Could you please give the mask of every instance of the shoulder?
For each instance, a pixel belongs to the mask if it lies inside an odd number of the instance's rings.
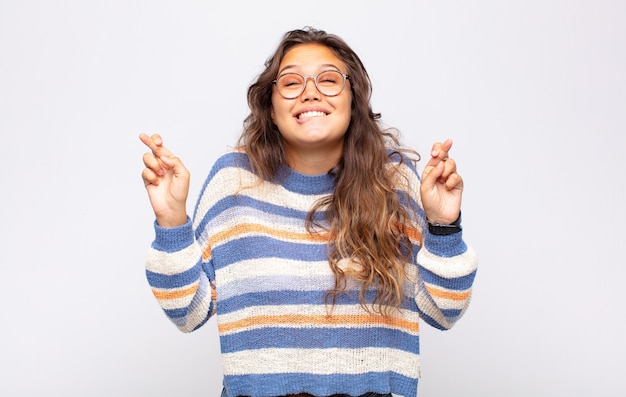
[[[220,196],[234,194],[240,190],[241,185],[255,180],[248,157],[243,150],[234,149],[225,152],[217,158],[203,184],[200,195],[201,196],[211,195],[212,196],[216,195]]]
[[[232,197],[237,196],[244,186],[253,185],[256,178],[251,169],[249,160],[245,152],[241,150],[234,149],[223,153],[217,158],[203,184],[195,206],[194,217],[194,229],[199,227],[199,221],[206,218],[208,211],[219,203]]]
[[[417,163],[420,158],[418,154],[408,150],[388,149],[387,152],[389,160],[388,165],[393,170],[400,176],[411,180],[415,179],[418,184],[419,182],[419,173],[417,169]]]
[[[224,153],[215,161],[209,174],[207,179],[209,180],[222,170],[230,168],[234,168],[243,169],[247,171],[251,170],[250,162],[247,155],[244,150],[237,149],[233,149]]]

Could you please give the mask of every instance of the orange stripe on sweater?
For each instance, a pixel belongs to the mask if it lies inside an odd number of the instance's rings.
[[[431,296],[438,298],[442,298],[451,300],[460,301],[468,299],[469,295],[470,295],[470,291],[455,292],[451,291],[443,290],[437,288],[426,286],[426,289]]]
[[[304,326],[309,325],[319,326],[330,325],[384,325],[402,328],[415,333],[419,332],[419,324],[398,318],[386,318],[379,315],[333,315],[329,316],[321,315],[277,315],[273,316],[255,316],[232,322],[218,325],[219,333],[236,331],[240,329],[253,326],[284,325],[300,325]]]
[[[173,291],[169,290],[164,291],[162,290],[151,289],[155,297],[160,300],[167,299],[174,299],[183,298],[195,294],[198,288],[197,284],[190,287]]]
[[[205,249],[203,250],[202,255],[202,260],[205,262],[207,262],[211,256],[212,254],[212,252],[211,245],[207,245]]]
[[[245,224],[239,224],[234,227],[212,236],[211,242],[214,246],[226,240],[233,239],[240,235],[252,233],[265,234],[282,239],[313,242],[328,242],[328,233],[319,234],[297,233],[278,230],[258,224],[250,223]]]
[[[406,230],[408,236],[412,241],[421,243],[422,239],[422,234],[415,228],[409,227],[407,226],[405,230]]]

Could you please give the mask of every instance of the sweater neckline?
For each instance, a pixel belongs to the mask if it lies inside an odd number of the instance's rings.
[[[309,175],[301,173],[292,169],[287,166],[283,166],[279,173],[279,181],[285,188],[291,191],[303,194],[327,194],[332,192],[334,185],[334,177],[329,172],[316,175]]]

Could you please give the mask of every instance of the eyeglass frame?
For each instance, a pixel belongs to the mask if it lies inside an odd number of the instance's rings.
[[[276,87],[278,93],[285,99],[294,99],[301,95],[306,89],[306,86],[309,79],[313,79],[314,84],[317,90],[323,95],[329,97],[333,97],[337,96],[341,94],[345,88],[346,82],[350,76],[338,70],[334,69],[327,69],[319,72],[315,75],[308,75],[304,76],[299,73],[295,72],[287,72],[280,75],[275,79],[272,82]],[[343,78],[343,83],[341,89],[337,94],[331,95],[327,95],[319,88],[317,79],[319,75],[326,72],[335,72],[340,74]],[[303,78],[304,82],[302,86],[302,90],[296,95],[292,97],[288,97],[283,94],[278,87],[278,80],[284,76],[289,74],[294,74],[299,76]]]

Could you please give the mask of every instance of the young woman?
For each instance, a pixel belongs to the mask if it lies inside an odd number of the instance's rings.
[[[251,113],[246,119],[239,149],[225,154],[217,160],[202,189],[192,220],[185,213],[190,173],[164,145],[159,135],[139,137],[152,152],[144,154],[143,178],[156,218],[156,236],[147,259],[147,280],[166,314],[184,333],[196,330],[217,312],[224,376],[224,396],[274,397],[279,396],[416,396],[419,373],[419,320],[441,329],[448,329],[462,316],[468,305],[476,267],[476,257],[461,238],[460,211],[463,183],[449,154],[452,142],[435,143],[420,179],[408,149],[401,148],[395,136],[382,129],[370,105],[371,85],[366,71],[358,57],[341,38],[313,28],[288,32],[247,94]]]

